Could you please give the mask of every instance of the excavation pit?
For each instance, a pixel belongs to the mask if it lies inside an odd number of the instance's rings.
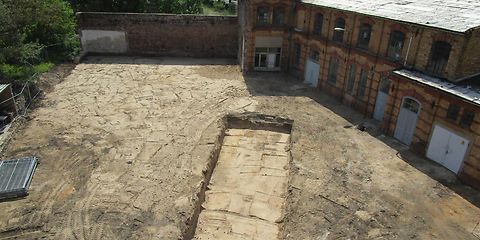
[[[275,239],[279,237],[279,223],[283,221],[285,209],[285,203],[288,181],[290,154],[289,150],[292,121],[276,117],[256,114],[257,115],[227,116],[227,127],[224,134],[223,140],[213,172],[204,194],[206,200],[202,203],[195,234],[194,239]]]

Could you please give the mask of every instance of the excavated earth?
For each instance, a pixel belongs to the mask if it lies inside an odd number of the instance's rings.
[[[36,155],[40,162],[30,188],[30,195],[24,198],[0,202],[0,239],[188,239],[192,238],[207,239],[213,236],[231,236],[232,226],[229,219],[245,219],[235,235],[236,239],[325,239],[476,239],[472,232],[480,219],[480,193],[459,182],[453,173],[425,158],[414,154],[405,146],[372,128],[362,132],[357,127],[370,120],[366,116],[287,75],[279,73],[255,73],[243,76],[237,66],[226,60],[123,57],[90,57],[77,66],[61,66],[42,76],[39,83],[44,93],[26,118],[15,123],[16,131],[5,145],[2,159]],[[245,129],[241,131],[228,129],[226,115],[254,112],[294,120],[289,137],[274,133]],[[264,156],[268,145],[282,143],[271,158],[244,162],[251,155]],[[265,175],[280,176],[272,188],[262,180]],[[254,229],[262,224],[272,226],[263,233]],[[215,214],[216,226],[204,221]],[[245,172],[261,175],[242,179]],[[277,161],[274,156],[289,156]],[[208,232],[220,229],[220,233]]]

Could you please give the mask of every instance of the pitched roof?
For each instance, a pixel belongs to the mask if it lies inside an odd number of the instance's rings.
[[[302,0],[303,3],[311,4],[369,15],[407,22],[414,23],[431,27],[440,28],[458,32],[464,32],[469,29],[480,26],[480,1],[476,0],[374,0],[337,0],[333,1],[329,0]]]
[[[409,79],[431,87],[451,94],[474,104],[480,107],[480,89],[477,85],[465,83],[463,84],[455,84],[430,76],[424,74],[416,71],[403,69],[392,71],[396,74],[405,77]]]

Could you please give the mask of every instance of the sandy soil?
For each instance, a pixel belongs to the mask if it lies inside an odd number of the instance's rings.
[[[279,73],[253,74],[243,77],[235,65],[205,65],[213,60],[136,58],[91,57],[84,63],[77,65],[63,81],[52,80],[56,87],[50,89],[6,148],[4,159],[34,155],[39,157],[41,162],[34,177],[28,197],[12,201],[0,202],[0,238],[97,239],[179,239],[189,227],[187,223],[193,213],[197,196],[210,155],[215,148],[221,125],[220,119],[227,114],[253,111],[286,117],[295,120],[291,134],[291,159],[285,221],[281,225],[281,239],[475,239],[471,232],[480,218],[480,193],[459,183],[453,174],[429,160],[413,154],[392,138],[380,135],[376,131],[364,132],[354,127],[367,120],[362,115],[323,94]],[[226,63],[216,59],[217,64]]]

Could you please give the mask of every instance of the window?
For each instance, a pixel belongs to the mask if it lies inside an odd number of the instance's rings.
[[[269,8],[267,7],[258,7],[257,10],[257,26],[267,26],[269,22]]]
[[[281,48],[255,48],[255,59],[254,64],[256,68],[279,68],[280,66],[280,62]],[[269,55],[274,55],[275,59],[269,57]]]
[[[362,49],[368,50],[371,33],[371,29],[372,29],[371,25],[367,24],[362,24],[360,28],[357,46]]]
[[[255,67],[266,67],[267,65],[267,55],[268,49],[266,48],[256,48],[255,51]]]
[[[427,71],[441,76],[444,74],[445,70],[449,57],[451,49],[451,45],[448,43],[442,41],[438,41],[433,44],[428,64],[427,65]]]
[[[341,43],[342,41],[343,43],[343,37],[345,29],[345,20],[342,18],[337,18],[335,21],[335,26],[334,31],[333,40]]]
[[[313,51],[312,49],[310,58],[313,60],[318,61],[319,59],[319,52],[314,50]]]
[[[368,77],[368,71],[363,69],[362,68],[360,75],[360,77],[357,92],[357,97],[361,99],[365,99],[365,93]]]
[[[339,61],[337,58],[331,57],[330,57],[330,62],[328,76],[328,82],[334,85],[336,84],[338,69]]]
[[[385,77],[380,79],[379,87],[379,91],[380,91],[387,94],[389,93],[390,85],[390,79]]]
[[[349,78],[347,86],[347,92],[350,94],[352,94],[354,88],[355,80],[356,82],[357,67],[355,65],[351,65],[349,73]]]
[[[449,120],[455,121],[457,120],[460,108],[456,105],[451,103],[449,106],[448,111],[447,109],[447,114],[446,118]]]
[[[402,107],[412,112],[417,113],[418,113],[420,107],[419,103],[411,98],[408,98],[408,97],[404,99],[403,105]]]
[[[285,10],[284,8],[274,8],[273,10],[273,14],[272,25],[277,27],[281,27],[284,26]]]
[[[320,36],[321,36],[323,21],[323,15],[321,14],[316,14],[315,17],[313,33],[313,35]]]
[[[390,37],[390,39],[387,52],[387,56],[395,60],[400,60],[400,59],[402,55],[403,47],[405,38],[405,34],[399,31],[393,31]]]
[[[474,119],[475,113],[473,111],[465,109],[460,122],[460,126],[461,126],[465,128],[470,128],[471,125]]]
[[[294,58],[293,63],[295,67],[299,67],[300,58],[301,52],[301,48],[299,44],[295,44],[294,47]]]

